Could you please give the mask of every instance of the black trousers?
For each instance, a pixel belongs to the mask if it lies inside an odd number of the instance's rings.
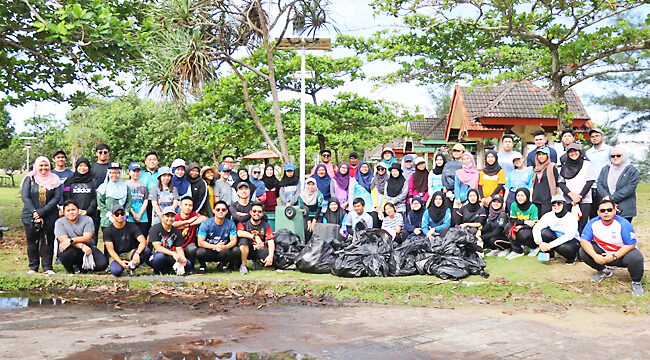
[[[580,258],[588,265],[595,270],[603,270],[606,265],[613,266],[623,267],[627,268],[630,275],[631,281],[638,282],[642,280],[644,269],[644,258],[640,251],[636,248],[627,253],[626,255],[612,262],[605,265],[596,263],[593,258],[586,253],[581,247],[579,253]],[[594,250],[599,254],[606,252],[599,246],[592,242]]]
[[[532,228],[524,224],[521,229],[516,232],[515,236],[510,239],[510,243],[512,250],[517,253],[523,253],[524,251],[523,247],[535,248],[538,246],[534,241],[532,232]],[[514,224],[512,226],[508,226],[508,230],[510,230]]]
[[[69,246],[65,251],[61,252],[58,256],[62,264],[68,273],[74,273],[74,268],[76,264],[80,270],[83,262],[84,251],[73,246]],[[96,247],[91,245],[93,259],[95,263],[95,268],[91,271],[104,271],[108,266],[108,258]]]
[[[28,263],[30,270],[38,271],[40,265],[44,271],[52,270],[54,239],[54,223],[45,221],[40,232],[35,232],[32,224],[23,225],[27,241],[27,247]]]
[[[553,257],[555,252],[559,253],[563,257],[568,260],[573,260],[577,259],[578,251],[580,248],[580,243],[578,239],[573,239],[553,248],[549,252],[550,256]],[[549,243],[557,239],[557,237],[553,231],[548,228],[544,228],[541,232],[543,242]]]
[[[547,203],[540,204],[538,203],[533,204],[536,205],[538,209],[538,218],[540,218],[545,214],[551,211],[552,210],[551,206],[550,201]]]
[[[578,223],[578,230],[580,234],[581,234],[589,219],[589,215],[591,211],[592,205],[591,203],[585,204],[581,203],[580,202],[579,207],[582,213],[582,215]]]
[[[240,262],[241,253],[238,247],[236,246],[218,253],[215,249],[210,249],[199,247],[197,250],[196,255],[197,261],[203,264],[209,262],[220,262],[225,265],[230,265],[234,266],[236,263]]]
[[[198,263],[197,262],[197,254],[198,248],[196,244],[195,243],[191,243],[189,244],[183,248],[185,256],[188,259],[194,264]]]
[[[504,228],[493,222],[486,222],[486,223],[481,232],[481,237],[484,243],[484,248],[488,248],[492,250],[497,249],[502,250],[506,249],[510,247],[510,243],[507,239],[507,237],[504,232]]]

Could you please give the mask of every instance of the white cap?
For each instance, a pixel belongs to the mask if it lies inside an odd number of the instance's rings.
[[[514,151],[511,156],[512,161],[515,161],[513,160],[523,158],[523,156],[520,152],[516,151]]]
[[[185,168],[186,166],[186,162],[182,159],[179,158],[174,160],[171,165],[171,168],[175,168],[181,166]]]
[[[422,157],[418,156],[419,157],[416,157],[414,161],[414,165],[416,165],[416,167],[419,163],[423,163],[427,161]]]

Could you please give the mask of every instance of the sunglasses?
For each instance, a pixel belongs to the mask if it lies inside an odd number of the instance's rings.
[[[612,208],[607,208],[603,209],[598,209],[599,212],[604,213],[610,213],[614,211],[614,209]]]
[[[124,216],[127,214],[124,212],[117,212],[113,214],[114,216],[119,217]]]
[[[107,150],[100,150],[96,152],[99,154],[107,154],[110,152]]]
[[[552,207],[553,206],[555,206],[560,205],[565,203],[558,201],[553,201],[555,202],[551,202]]]
[[[455,152],[462,152],[462,150],[457,149],[455,149],[451,151]]]
[[[262,173],[258,171],[254,171],[253,174],[260,174]]]
[[[609,158],[619,158],[623,156],[620,154],[613,154],[609,156],[611,157]]]
[[[332,155],[324,154],[320,156],[328,158],[332,157],[330,156]]]
[[[387,169],[381,168],[376,169],[379,171],[384,171]]]
[[[264,211],[260,210],[251,210],[250,212],[253,214],[260,214]]]
[[[213,211],[218,212],[225,212],[229,211],[225,208],[215,208],[215,210]]]

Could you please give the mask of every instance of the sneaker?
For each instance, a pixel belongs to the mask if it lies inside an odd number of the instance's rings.
[[[641,282],[634,282],[633,280],[632,285],[633,296],[643,296],[644,294],[644,292],[643,287]]]
[[[48,275],[53,275],[56,273],[52,270],[48,270],[44,272]]]
[[[509,255],[510,251],[505,249],[500,251],[499,252],[497,255],[499,257],[505,257]]]
[[[524,254],[523,253],[519,253],[512,251],[507,257],[506,255],[506,260],[511,260],[520,257],[524,256]]]
[[[612,271],[608,268],[604,268],[606,269],[600,270],[592,277],[592,281],[598,283],[602,281],[605,277],[610,277],[613,275]]]
[[[225,273],[230,273],[232,272],[229,268],[224,266],[224,265],[220,263],[220,264],[217,265],[217,271]]]
[[[258,271],[263,269],[264,268],[264,264],[259,260],[255,260],[253,264],[253,270],[254,270]]]
[[[206,273],[206,268],[204,267],[199,267],[197,273],[202,274]]]
[[[533,257],[537,256],[540,250],[538,246],[537,248],[531,248],[529,253],[528,255],[529,257]]]
[[[26,272],[26,273],[32,275],[30,274],[35,274],[36,272],[37,271],[31,269]]]
[[[247,265],[242,264],[239,269],[239,273],[243,275],[247,275],[248,274],[248,270],[246,266]]]
[[[500,250],[496,249],[490,251],[484,256],[497,256],[500,252]]]
[[[565,265],[570,266],[571,266],[575,265],[576,261],[575,257],[574,259],[567,259],[565,263]]]

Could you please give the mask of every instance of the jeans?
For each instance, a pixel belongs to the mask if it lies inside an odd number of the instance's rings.
[[[23,225],[27,241],[27,248],[28,262],[30,270],[38,271],[40,265],[42,265],[43,272],[44,271],[52,270],[53,251],[54,245],[54,223],[45,221],[41,231],[37,233],[34,229],[32,224]]]
[[[110,262],[110,271],[112,275],[118,277],[122,274],[125,269],[118,263],[115,261]],[[140,255],[140,263],[134,268],[138,268],[148,260],[151,254],[151,250],[146,246]],[[130,259],[133,259],[136,250],[135,248],[131,254]]]
[[[80,270],[82,266],[84,254],[82,250],[73,246],[68,246],[65,251],[59,253],[59,258],[62,264],[68,273],[74,273],[75,269],[75,264]],[[104,271],[108,266],[108,259],[99,249],[94,246],[86,244],[92,248],[92,254],[95,265],[95,268],[91,271]]]
[[[592,268],[599,271],[605,269],[606,265],[610,266],[627,267],[631,280],[635,282],[641,281],[644,270],[644,258],[640,251],[636,248],[632,250],[617,260],[604,265],[596,263],[593,258],[589,255],[581,248],[579,251],[580,258],[588,265]],[[592,242],[594,250],[599,254],[606,252],[599,246]]]

